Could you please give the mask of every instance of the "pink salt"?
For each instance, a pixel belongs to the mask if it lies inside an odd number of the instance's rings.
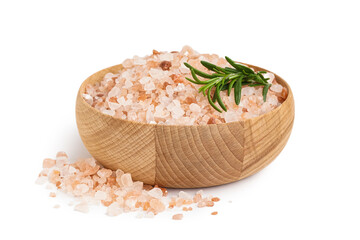
[[[229,97],[225,91],[220,93],[222,99],[229,111],[220,113],[210,106],[206,97],[198,93],[199,86],[184,79],[191,76],[189,69],[182,63],[187,62],[196,68],[208,73],[211,72],[201,65],[200,61],[205,60],[223,67],[230,67],[226,60],[214,54],[199,54],[187,45],[179,52],[163,52],[153,51],[152,55],[141,57],[136,56],[132,59],[128,59],[123,62],[123,69],[118,72],[108,73],[100,83],[93,85],[88,85],[83,96],[84,100],[89,104],[104,113],[118,118],[152,124],[161,124],[200,125],[224,123],[237,121],[252,118],[268,112],[279,106],[287,98],[287,90],[277,82],[274,74],[268,72],[264,75],[272,85],[267,95],[267,102],[263,101],[262,91],[264,87],[255,87],[243,86],[240,105],[235,104],[233,90]]]
[[[182,220],[183,216],[183,214],[176,214],[172,216],[172,219],[175,220]]]
[[[52,159],[46,158],[48,159],[44,159],[43,162],[43,168],[49,168],[53,167],[56,163],[57,162],[53,159]]]
[[[167,197],[167,189],[156,186],[144,185],[144,183],[139,181],[133,182],[131,175],[120,170],[114,171],[104,168],[92,158],[82,159],[70,164],[68,157],[63,151],[57,154],[55,162],[50,165],[45,164],[43,169],[39,175],[37,183],[43,183],[48,180],[52,189],[55,185],[58,190],[74,195],[81,202],[75,205],[74,210],[86,213],[89,211],[89,204],[99,202],[107,208],[106,214],[110,216],[116,216],[124,212],[135,211],[143,211],[146,217],[152,217],[157,214],[165,211],[167,203],[170,208],[183,208],[184,211],[191,211],[197,200],[198,207],[205,206],[211,206],[217,198],[203,197],[203,191],[198,192],[193,196],[181,190],[176,197]],[[56,197],[56,192],[51,192],[49,196]],[[180,215],[174,218],[181,218]]]

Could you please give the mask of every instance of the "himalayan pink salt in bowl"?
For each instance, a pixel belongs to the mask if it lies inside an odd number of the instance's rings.
[[[221,66],[226,66],[226,61],[216,55],[200,54],[185,46],[182,51],[169,53],[154,51],[152,55],[142,58],[127,59],[121,64],[107,68],[96,73],[85,80],[79,89],[76,106],[76,115],[79,132],[86,147],[93,156],[106,167],[114,170],[119,169],[131,173],[134,179],[149,184],[155,184],[166,187],[183,188],[205,187],[219,185],[239,180],[257,172],[269,164],[282,150],[290,135],[294,119],[294,99],[289,85],[279,76],[259,67],[246,64],[256,71],[267,71],[273,84],[268,93],[266,102],[262,102],[261,87],[243,87],[241,101],[239,106],[234,103],[233,95],[227,96],[225,92],[221,95],[224,102],[228,107],[228,111],[219,113],[210,106],[205,97],[197,92],[198,86],[186,81],[185,77],[191,76],[187,68],[183,66],[184,61],[201,70],[200,60],[205,60]]]

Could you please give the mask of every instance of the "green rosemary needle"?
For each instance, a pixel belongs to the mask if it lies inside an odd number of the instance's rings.
[[[263,86],[263,100],[265,103],[268,90],[272,85],[266,81],[270,79],[263,76],[265,71],[254,72],[253,70],[243,65],[237,63],[228,57],[224,57],[232,67],[227,67],[223,68],[206,61],[201,61],[201,64],[206,68],[213,72],[212,74],[205,73],[193,67],[187,63],[183,64],[190,69],[193,79],[187,78],[186,79],[194,84],[203,85],[203,86],[199,88],[199,92],[201,92],[207,97],[210,104],[216,111],[222,112],[222,110],[227,111],[227,109],[220,96],[220,91],[227,91],[228,97],[234,88],[234,99],[236,104],[239,105],[241,98],[241,91],[243,86],[251,86],[249,87]],[[197,76],[199,76],[207,80],[200,80]],[[216,105],[216,101],[220,107],[220,108]]]

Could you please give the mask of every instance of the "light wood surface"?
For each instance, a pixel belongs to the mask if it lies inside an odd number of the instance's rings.
[[[161,186],[175,188],[187,188],[206,187],[224,184],[239,180],[255,173],[267,166],[283,149],[290,135],[294,120],[294,100],[290,87],[282,78],[275,74],[277,81],[288,89],[288,96],[281,106],[268,113],[255,118],[242,121],[223,124],[214,124],[201,126],[161,125],[139,123],[115,118],[102,113],[85,102],[82,97],[86,85],[101,81],[107,72],[116,72],[122,69],[122,65],[117,65],[98,72],[86,79],[81,86],[78,93],[76,107],[76,116],[79,133],[88,151],[101,163],[106,167],[113,169],[121,169],[132,174],[133,178],[148,184],[157,184]],[[247,64],[257,70],[267,70]]]

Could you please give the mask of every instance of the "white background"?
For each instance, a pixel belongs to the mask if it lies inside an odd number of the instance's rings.
[[[360,189],[359,158],[360,46],[359,27],[360,21],[358,1],[184,1],[0,1],[0,67],[1,155],[0,239],[117,239],[128,237],[135,239],[151,238],[166,239],[360,239]],[[34,184],[44,157],[53,157],[59,149],[68,152],[71,158],[86,157],[88,153],[82,144],[77,132],[75,120],[75,99],[78,88],[83,80],[96,71],[122,62],[125,58],[150,54],[153,49],[165,51],[180,50],[185,43],[202,53],[216,53],[222,56],[227,55],[236,60],[260,66],[275,72],[288,81],[294,93],[296,109],[295,125],[288,144],[276,160],[260,173],[236,183],[205,189],[206,193],[218,196],[222,199],[213,209],[204,209],[185,214],[183,221],[171,221],[171,213],[160,214],[153,219],[136,219],[131,213],[115,217],[107,217],[103,208],[93,208],[88,215],[77,212],[67,205],[68,199],[53,199],[48,197],[49,190]],[[216,217],[209,214],[214,210],[220,212]],[[52,208],[57,202],[61,205],[60,209]]]

